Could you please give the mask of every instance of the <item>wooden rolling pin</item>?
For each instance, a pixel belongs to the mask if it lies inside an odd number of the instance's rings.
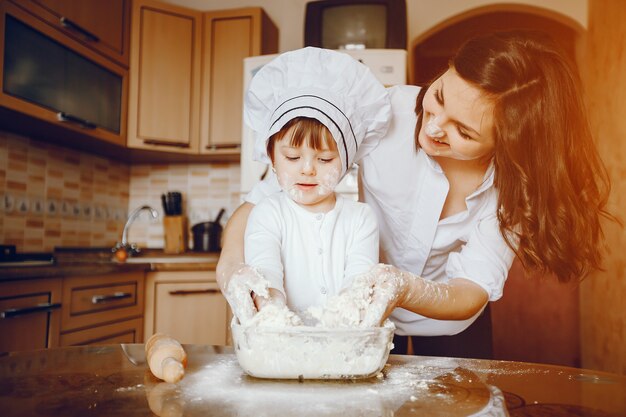
[[[150,337],[145,346],[146,356],[149,367],[153,375],[158,378],[167,382],[174,383],[180,381],[184,375],[184,369],[187,364],[187,355],[179,342],[173,338],[163,334],[157,333]]]

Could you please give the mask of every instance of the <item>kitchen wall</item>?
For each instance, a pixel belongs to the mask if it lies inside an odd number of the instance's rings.
[[[221,224],[225,225],[227,219],[235,208],[240,204],[239,187],[239,164],[235,163],[227,164],[153,164],[131,165],[130,170],[130,187],[129,210],[147,204],[162,212],[160,194],[169,191],[180,191],[183,196],[183,210],[187,217],[189,228],[197,223],[213,220],[218,214],[221,207],[227,210],[222,218]],[[151,221],[147,214],[131,227],[129,234],[130,241],[138,243],[142,246],[158,248],[163,247],[163,228],[161,219]]]
[[[515,4],[534,6],[556,11],[586,27],[587,17],[587,0],[509,0],[505,1],[483,0],[406,0],[409,44],[421,34],[453,16],[479,7],[506,4],[509,9]],[[206,10],[258,6],[263,7],[280,30],[279,39],[279,51],[282,52],[303,47],[304,31],[304,17],[306,5],[310,0],[230,0],[226,3],[222,0],[164,0],[170,3],[200,10]]]
[[[623,2],[611,0],[589,0],[589,21],[587,43],[587,56],[583,67],[591,125],[603,159],[608,167],[612,182],[610,205],[612,212],[626,222],[626,120],[624,116],[626,109],[626,28],[623,23],[626,19],[626,9]],[[606,271],[596,273],[583,282],[580,293],[582,365],[588,368],[605,370],[626,375],[626,308],[623,303],[626,298],[626,259],[623,254],[626,246],[626,229],[607,222],[605,230],[608,255],[605,264]]]
[[[113,160],[35,141],[28,138],[0,131],[0,244],[14,244],[20,252],[35,252],[50,251],[56,246],[95,246],[110,245],[116,241],[120,235],[128,207],[130,167]]]
[[[226,208],[223,224],[239,203],[239,164],[149,164],[131,165],[111,159],[48,144],[0,130],[0,244],[14,244],[19,252],[51,252],[56,246],[73,247],[111,247],[120,240],[124,224],[130,211],[147,203],[162,213],[160,194],[167,191],[181,191],[185,202],[184,209],[191,226],[196,223],[213,219],[222,207]],[[129,241],[145,247],[163,248],[163,232],[162,219],[153,220],[143,214],[133,223],[129,233]]]

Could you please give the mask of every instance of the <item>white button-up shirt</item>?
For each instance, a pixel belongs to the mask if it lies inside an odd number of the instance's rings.
[[[467,210],[443,219],[439,219],[449,188],[448,180],[438,163],[423,152],[415,149],[414,133],[417,120],[414,110],[419,87],[399,86],[390,89],[394,117],[389,132],[372,151],[360,161],[360,170],[363,199],[375,212],[379,221],[381,256],[381,261],[437,282],[444,282],[452,278],[465,278],[476,283],[485,289],[491,301],[499,299],[514,255],[500,234],[496,217],[497,193],[493,185],[494,172],[493,163],[486,173],[482,185],[466,198]],[[400,308],[393,311],[392,318],[396,325],[398,335],[437,335],[456,334],[470,325],[475,319],[456,321],[433,320]]]
[[[466,278],[485,288],[491,302],[500,298],[508,272],[515,254],[506,244],[499,231],[497,217],[497,192],[493,185],[493,165],[489,168],[480,187],[466,199],[467,210],[443,219],[439,219],[449,188],[448,180],[437,162],[420,150],[415,150],[414,133],[416,125],[415,104],[419,88],[414,86],[398,86],[389,88],[393,117],[388,134],[366,155],[359,161],[363,200],[372,208],[378,220],[380,236],[381,261],[436,282],[445,282],[452,278]],[[469,326],[479,314],[468,320],[455,321],[435,320],[398,308],[391,315],[399,335],[452,335],[460,332]],[[275,177],[271,177],[252,191],[245,199],[256,204],[263,196],[279,190]]]
[[[277,289],[286,295],[287,305],[294,311],[303,311],[312,306],[323,306],[327,299],[349,285],[354,277],[368,271],[378,262],[379,240],[376,218],[369,206],[337,195],[335,207],[327,213],[313,213],[301,207],[283,192],[266,197],[256,205],[250,215],[245,232],[245,262],[257,268],[269,282],[271,288]]]

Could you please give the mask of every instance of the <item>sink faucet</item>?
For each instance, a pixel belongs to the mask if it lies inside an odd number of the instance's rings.
[[[131,225],[141,212],[145,210],[149,211],[153,219],[158,218],[158,212],[150,206],[144,205],[133,210],[129,215],[124,227],[122,235],[122,240],[116,244],[116,245],[111,251],[116,252],[121,249],[125,250],[128,256],[139,253],[140,251],[136,244],[129,244],[127,237],[128,237],[128,231]]]

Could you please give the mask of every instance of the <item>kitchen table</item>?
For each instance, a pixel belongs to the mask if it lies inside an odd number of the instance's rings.
[[[626,376],[581,369],[515,362],[391,355],[386,366],[378,376],[365,380],[311,381],[255,379],[244,374],[231,347],[184,345],[189,358],[186,377],[177,384],[161,382],[151,375],[146,365],[143,344],[74,347],[11,353],[0,356],[0,408],[2,416],[169,416],[399,416],[586,416],[591,417],[626,416]]]

